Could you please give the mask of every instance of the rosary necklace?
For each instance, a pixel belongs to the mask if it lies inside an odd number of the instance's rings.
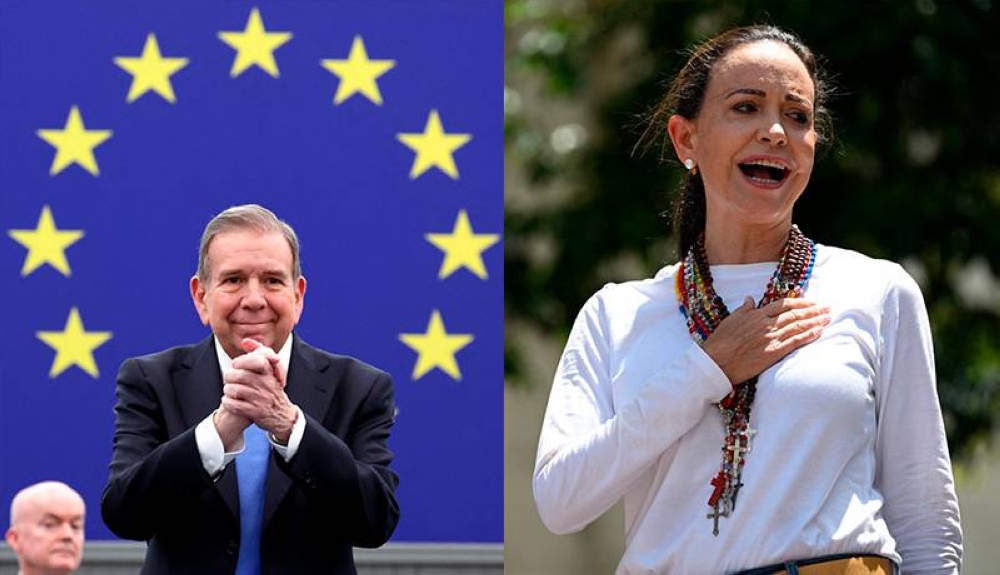
[[[709,483],[713,488],[708,504],[712,511],[706,516],[713,521],[713,535],[718,536],[719,517],[728,517],[734,510],[738,493],[742,485],[741,472],[756,431],[750,427],[749,423],[758,377],[754,377],[734,387],[733,391],[717,404],[723,419],[725,434],[720,471]],[[723,320],[730,314],[726,305],[714,289],[712,277],[705,253],[703,234],[681,261],[676,274],[675,287],[680,309],[686,320],[691,337],[701,346]],[[793,225],[781,253],[778,265],[757,307],[762,307],[776,300],[800,296],[812,272],[816,254],[816,245],[801,233],[797,226]]]

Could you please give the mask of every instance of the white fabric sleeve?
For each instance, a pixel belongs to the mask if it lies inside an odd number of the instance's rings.
[[[237,443],[238,450],[231,452],[224,452],[224,446],[213,421],[214,411],[195,427],[195,438],[203,467],[210,476],[214,477],[220,472],[240,454],[244,451],[242,434]]]
[[[275,450],[287,463],[291,460],[297,452],[303,436],[306,423],[304,414],[301,409],[296,404],[297,417],[291,430],[287,446],[282,445],[274,441],[269,433],[267,438]]]
[[[611,357],[607,319],[599,294],[588,301],[577,317],[555,375],[541,433],[534,474],[533,491],[540,516],[548,529],[559,534],[579,531],[606,511],[624,495],[631,483],[650,467],[667,448],[701,419],[712,406],[731,391],[731,384],[722,371],[693,340],[673,363],[641,384],[634,398],[614,411],[609,364]]]
[[[901,267],[895,266],[894,278],[885,294],[881,332],[882,347],[876,391],[878,406],[875,485],[885,498],[884,517],[902,558],[901,570],[908,575],[933,574],[959,574],[962,554],[962,534],[951,463],[937,394],[932,340],[927,312],[919,287]]]

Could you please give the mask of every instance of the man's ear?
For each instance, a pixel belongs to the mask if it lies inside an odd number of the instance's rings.
[[[295,282],[296,304],[296,312],[295,321],[298,322],[304,307],[304,297],[307,285],[306,279],[304,276],[300,276]]]
[[[15,527],[11,527],[6,531],[5,538],[8,544],[15,552],[15,553],[19,552],[19,533]]]
[[[190,280],[190,288],[192,300],[200,319],[205,326],[209,324],[209,317],[207,305],[205,300],[206,296],[206,288],[196,274]]]
[[[697,143],[698,137],[695,122],[676,114],[674,114],[668,119],[667,126],[668,133],[679,161],[682,165],[689,158],[698,164],[697,147]]]

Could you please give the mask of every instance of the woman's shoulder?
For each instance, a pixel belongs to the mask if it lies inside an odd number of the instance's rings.
[[[821,244],[817,244],[816,269],[814,273],[817,276],[833,276],[849,282],[855,285],[868,284],[884,293],[894,291],[920,294],[920,288],[911,274],[900,264],[891,260],[872,257],[854,250]]]
[[[672,296],[673,292],[674,278],[678,265],[677,263],[666,265],[658,270],[653,276],[648,278],[606,283],[594,296],[602,299],[621,300],[637,299],[642,300],[659,297],[667,294]]]
[[[655,302],[674,301],[674,277],[678,264],[668,264],[661,268],[651,277],[647,278],[607,283],[590,297],[584,307],[602,310],[606,312],[627,308],[633,309],[639,306]]]

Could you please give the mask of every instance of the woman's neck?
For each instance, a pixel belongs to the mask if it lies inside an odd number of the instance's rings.
[[[710,264],[744,264],[777,261],[787,241],[791,225],[790,221],[766,226],[734,225],[730,222],[719,222],[714,224],[710,219],[706,222],[705,239],[705,253]]]

